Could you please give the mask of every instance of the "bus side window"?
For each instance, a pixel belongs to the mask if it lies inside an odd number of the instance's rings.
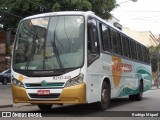
[[[146,48],[147,59],[147,63],[150,64],[150,58],[149,53],[149,49]]]
[[[98,36],[98,32],[96,24],[96,22],[93,18],[92,20],[89,20],[88,23],[88,52],[87,50],[88,54],[88,62],[89,64],[95,60],[99,55],[99,47]]]
[[[132,40],[130,42],[131,49],[132,59],[137,60],[137,55],[136,42]]]
[[[123,55],[126,57],[130,57],[129,43],[129,41],[127,37],[126,36],[122,36],[122,40],[123,50]]]
[[[110,31],[108,26],[103,24],[100,24],[101,33],[102,41],[103,50],[106,51],[111,51],[112,45],[111,47],[111,43],[110,36],[109,35]]]
[[[112,47],[113,51],[115,54],[122,55],[122,50],[121,41],[121,37],[120,33],[119,33],[116,31],[112,29],[111,30],[111,34],[112,44],[113,46]]]
[[[143,57],[142,59],[143,55],[142,57],[142,51],[141,46],[138,42],[137,44],[137,48],[138,54],[138,60],[141,61],[142,61]]]

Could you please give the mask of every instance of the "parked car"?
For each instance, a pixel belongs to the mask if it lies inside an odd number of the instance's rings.
[[[1,73],[0,74],[0,82],[5,85],[8,85],[6,84],[11,82],[11,71],[12,70],[8,69],[6,70]]]

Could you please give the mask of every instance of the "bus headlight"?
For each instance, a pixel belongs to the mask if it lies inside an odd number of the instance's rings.
[[[79,74],[79,75],[71,79],[66,82],[65,87],[68,87],[76,85],[83,83],[83,79],[84,75],[83,74]]]
[[[17,86],[25,88],[24,87],[24,86],[22,82],[14,78],[12,78],[12,84]]]

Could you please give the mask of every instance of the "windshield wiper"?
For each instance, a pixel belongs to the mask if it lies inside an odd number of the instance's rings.
[[[55,31],[54,31],[52,43],[53,51],[55,54],[55,56],[59,65],[59,66],[62,70],[63,66],[59,56],[59,52],[55,43],[55,40],[56,36]]]

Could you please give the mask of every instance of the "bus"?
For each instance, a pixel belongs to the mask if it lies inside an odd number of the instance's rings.
[[[64,12],[54,12],[35,15],[27,17],[20,21],[15,37],[11,71],[12,71],[12,94],[14,103],[28,103],[37,105],[42,110],[50,110],[54,104],[81,104],[92,103],[98,110],[106,110],[108,107],[111,99],[124,96],[129,96],[129,100],[141,101],[143,93],[151,88],[152,83],[151,66],[148,48],[125,34],[120,30],[111,25],[106,21],[97,16],[91,11],[84,12],[78,11],[68,11]]]

